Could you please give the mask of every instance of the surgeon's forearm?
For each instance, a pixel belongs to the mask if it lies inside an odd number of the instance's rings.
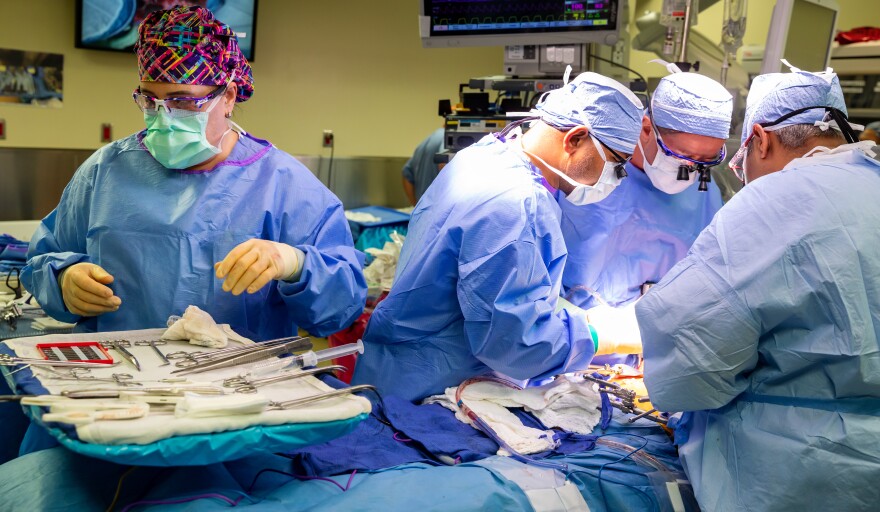
[[[404,191],[411,205],[411,206],[415,206],[416,202],[414,186],[413,182],[408,181],[405,177],[401,179]]]

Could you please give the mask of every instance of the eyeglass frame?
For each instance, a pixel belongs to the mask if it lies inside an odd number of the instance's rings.
[[[841,111],[831,106],[813,105],[815,106],[806,107],[792,111],[771,122],[755,123],[765,129],[774,126],[790,118],[810,110],[823,109],[826,111],[826,118],[829,117],[836,122],[847,142],[851,143],[857,140],[857,139],[848,122],[848,117]],[[753,124],[752,131],[749,136],[730,160],[728,166],[734,173],[740,181],[745,182],[744,166],[744,162],[748,148],[756,133]]]
[[[723,162],[727,155],[726,146],[722,145],[717,158],[715,160],[707,161],[699,160],[691,158],[685,155],[682,155],[670,149],[663,141],[659,130],[654,121],[652,111],[649,107],[648,112],[648,118],[655,135],[655,139],[660,150],[667,156],[688,162],[692,164],[691,166],[700,166],[708,168],[713,167]]]
[[[202,97],[175,97],[162,99],[147,95],[140,92],[140,87],[138,87],[132,92],[132,97],[139,109],[146,114],[149,109],[158,112],[160,106],[164,109],[166,113],[171,113],[171,107],[166,106],[168,102],[181,101],[191,101],[195,102],[195,109],[190,111],[196,112],[200,111],[203,106],[210,101],[225,93],[228,88],[228,84],[222,85],[207,95]],[[156,109],[150,109],[142,108],[138,101],[139,95],[147,98],[156,105]],[[180,109],[183,110],[190,110],[188,109]]]

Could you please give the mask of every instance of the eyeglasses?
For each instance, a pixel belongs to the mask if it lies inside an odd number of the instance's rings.
[[[224,93],[227,88],[226,84],[219,87],[204,97],[180,97],[161,99],[146,95],[141,93],[139,88],[135,89],[132,96],[136,104],[143,113],[150,115],[157,115],[159,107],[163,108],[166,113],[171,113],[171,109],[191,111],[198,111],[208,102]]]
[[[628,174],[625,169],[626,164],[630,159],[621,155],[611,148],[591,132],[590,130],[589,135],[599,142],[601,146],[611,152],[612,155],[616,161],[614,167],[615,172],[618,179],[622,179],[628,176]]]
[[[718,155],[714,160],[698,160],[678,153],[669,148],[663,141],[659,131],[654,122],[652,114],[649,114],[649,118],[653,130],[656,135],[656,141],[659,148],[665,155],[683,161],[688,162],[694,166],[712,167],[721,163],[726,158],[726,148],[722,145]]]
[[[728,166],[735,174],[740,181],[744,183],[744,179],[745,177],[743,164],[750,144],[756,132],[752,132],[736,153],[734,155],[729,162]]]

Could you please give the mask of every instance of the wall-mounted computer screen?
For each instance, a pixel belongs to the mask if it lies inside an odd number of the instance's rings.
[[[421,4],[420,21],[420,33],[424,47],[478,46],[540,44],[564,44],[596,42],[603,44],[613,44],[618,40],[619,0],[423,0]]]
[[[137,39],[139,25],[147,15],[156,10],[169,9],[178,5],[199,6],[206,7],[213,12],[216,18],[229,26],[236,34],[241,49],[248,60],[253,60],[256,23],[257,0],[77,0],[76,48],[132,52]]]

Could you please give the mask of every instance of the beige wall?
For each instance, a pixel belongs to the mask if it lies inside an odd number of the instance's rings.
[[[302,154],[322,154],[320,142],[322,129],[334,130],[337,156],[405,156],[442,121],[436,114],[438,98],[456,99],[459,83],[473,76],[501,73],[502,48],[421,49],[417,25],[418,3],[412,0],[381,0],[361,9],[364,1],[338,0],[331,9],[327,3],[289,0],[259,0],[254,69],[256,94],[236,113],[236,120],[247,130],[268,139],[287,152]],[[137,84],[135,55],[74,49],[75,0],[4,0],[0,26],[0,47],[64,54],[64,108],[56,109],[0,104],[0,117],[6,120],[8,134],[1,147],[98,148],[101,123],[112,122],[115,139],[142,129],[143,119],[129,96]],[[357,15],[340,20],[337,13],[346,11],[345,4]]]
[[[326,154],[319,144],[322,129],[334,130],[337,156],[406,156],[441,120],[436,115],[436,100],[456,97],[458,84],[473,76],[499,73],[502,66],[502,48],[422,49],[417,35],[417,0],[378,0],[367,9],[357,9],[363,2],[338,0],[332,10],[325,3],[288,0],[260,0],[254,68],[256,95],[241,108],[235,119],[247,130],[268,139],[287,152],[302,154]],[[111,122],[117,139],[142,128],[142,118],[129,97],[137,82],[135,56],[74,48],[74,0],[4,0],[0,28],[0,47],[65,54],[64,108],[54,109],[0,104],[0,118],[7,120],[7,138],[0,147],[99,148],[100,123]],[[847,29],[866,24],[880,25],[880,0],[840,0],[841,10],[838,28]],[[750,1],[745,44],[764,44],[773,0]],[[721,1],[701,14],[696,30],[717,41],[723,9]],[[630,65],[648,76],[663,76],[663,68],[646,63],[655,55],[633,50]],[[659,9],[662,0],[630,0],[634,15],[646,9]],[[348,3],[358,15],[341,21],[336,14],[345,8]],[[39,19],[39,24],[21,21]]]

